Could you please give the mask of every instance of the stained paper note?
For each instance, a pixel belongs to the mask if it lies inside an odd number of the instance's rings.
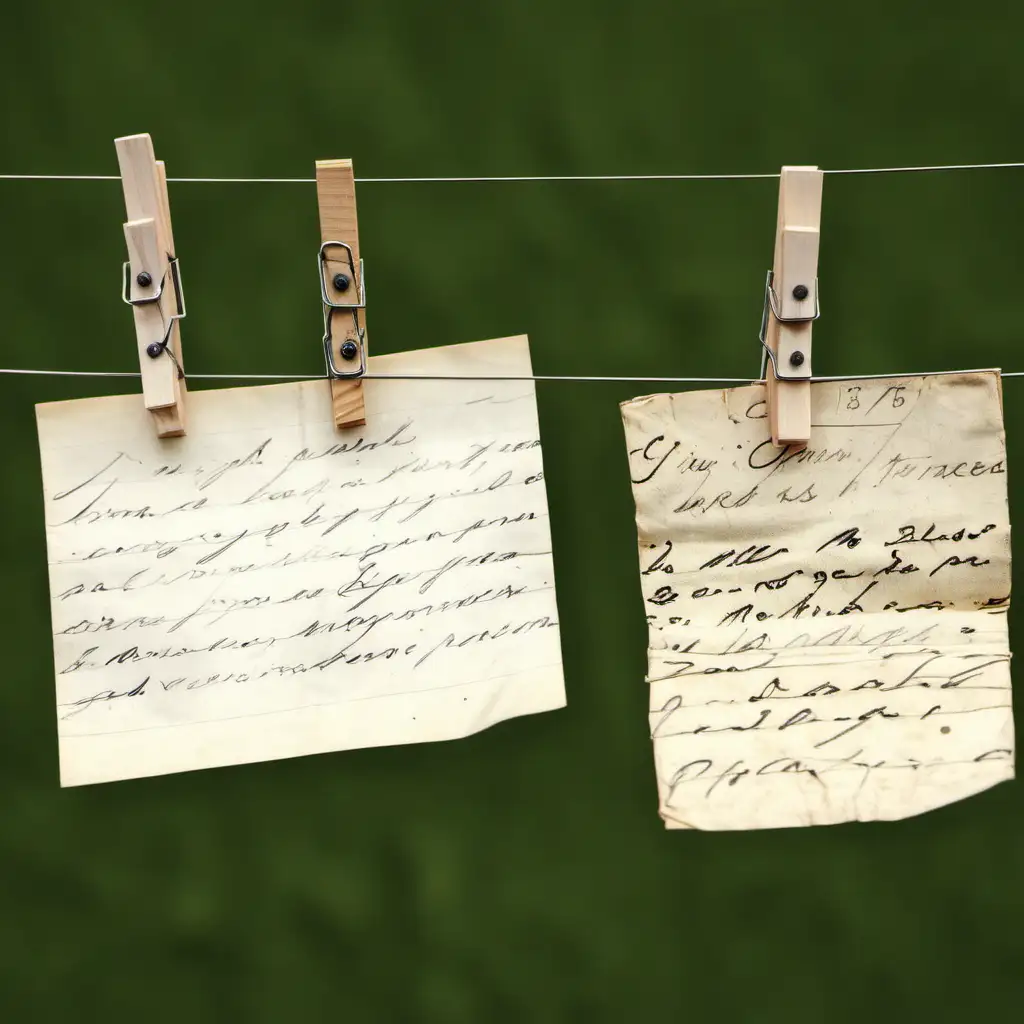
[[[56,699],[62,785],[74,785],[366,746],[450,739],[476,732],[505,719],[565,705],[548,517],[533,383],[525,380],[368,380],[366,426],[339,432],[333,427],[329,389],[324,381],[190,393],[187,437],[158,441],[139,394],[37,406],[42,458],[56,672]],[[530,376],[528,341],[521,337],[373,358],[370,370],[398,374]]]
[[[649,625],[650,719],[661,814],[669,828],[741,829],[903,818],[974,794],[1013,776],[1013,732],[1007,627],[1011,571],[1005,452],[998,372],[812,384],[812,438],[807,448],[774,448],[768,434],[763,386],[640,398],[622,405],[639,536],[642,589]]]

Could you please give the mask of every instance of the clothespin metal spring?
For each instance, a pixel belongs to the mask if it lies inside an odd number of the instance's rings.
[[[184,372],[169,346],[174,323],[186,317],[186,312],[178,258],[167,253],[168,271],[175,292],[176,312],[168,316],[165,332],[161,340],[150,343],[146,348],[147,355],[154,359],[165,353],[170,357],[176,368],[179,381],[184,378]],[[154,294],[135,297],[131,297],[132,275],[131,261],[125,261],[122,268],[123,278],[122,301],[131,306],[142,306],[160,302],[167,279],[167,273],[162,277]],[[141,270],[136,277],[136,282],[143,287],[148,287],[151,282],[151,277],[147,271]]]
[[[340,241],[325,241],[320,246],[318,258],[319,273],[324,316],[324,335],[323,340],[328,378],[336,379],[355,379],[363,376],[366,371],[365,340],[365,328],[361,327],[357,311],[366,308],[364,261],[360,259],[357,273],[352,247],[348,244]],[[336,309],[348,309],[352,311],[354,336],[358,341],[347,341],[341,345],[342,358],[353,358],[359,355],[359,367],[353,370],[340,370],[335,362],[332,347],[333,337],[331,327],[332,312]],[[327,274],[328,248],[339,248],[344,250],[351,275],[350,279],[337,273],[332,283],[336,291],[346,291],[354,279],[358,299],[354,302],[339,302],[331,298],[328,288]]]
[[[792,374],[780,372],[775,354],[767,345],[767,332],[770,314],[780,323],[807,323],[816,321],[821,316],[818,280],[814,279],[813,294],[813,313],[806,316],[783,316],[780,310],[780,302],[773,286],[774,280],[774,270],[768,270],[766,279],[765,294],[759,336],[762,352],[760,372],[760,379],[764,379],[768,360],[770,360],[775,377],[783,381],[799,381],[807,379],[807,371],[797,374]],[[795,351],[790,358],[792,363],[799,355],[801,359],[793,365],[800,366],[804,361],[803,354]]]

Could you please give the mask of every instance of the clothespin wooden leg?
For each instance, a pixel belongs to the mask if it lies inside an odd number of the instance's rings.
[[[347,378],[332,377],[330,382],[334,420],[338,428],[362,425],[366,420],[363,385],[358,373],[365,370],[367,354],[365,319],[365,286],[360,255],[353,169],[351,160],[316,161],[316,176],[322,244],[320,266],[322,294],[325,301],[325,340],[329,368],[333,365],[338,372],[353,374]]]
[[[773,270],[766,287],[764,343],[771,354],[765,366],[769,420],[773,445],[805,445],[810,439],[811,330],[819,309],[817,273],[823,174],[818,167],[782,167]]]
[[[151,412],[159,438],[185,434],[185,387],[180,337],[179,319],[185,314],[172,233],[164,163],[156,161],[150,136],[142,134],[115,139],[115,145],[120,166],[127,216],[124,228],[129,257],[126,267],[125,300],[133,306],[145,407]]]

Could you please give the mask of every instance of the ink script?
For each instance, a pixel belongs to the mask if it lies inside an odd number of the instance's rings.
[[[359,747],[450,739],[473,733],[505,719],[565,705],[546,496],[533,383],[521,380],[374,380],[366,381],[367,426],[336,431],[326,381],[190,393],[186,437],[158,441],[139,394],[37,406],[43,470],[62,785],[75,785]],[[373,358],[375,372],[440,376],[530,376],[528,341],[521,337]]]
[[[642,589],[649,627],[650,730],[654,746],[661,815],[669,828],[734,829],[794,826],[908,817],[966,797],[1013,776],[1014,754],[1007,619],[1010,596],[1010,557],[1005,448],[998,372],[812,384],[812,437],[808,447],[775,448],[768,435],[763,386],[646,397],[622,404],[637,518]]]

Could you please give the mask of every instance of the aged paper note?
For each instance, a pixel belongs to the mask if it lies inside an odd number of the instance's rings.
[[[511,717],[565,705],[550,539],[534,389],[531,381],[368,380],[368,426],[339,432],[332,426],[330,393],[323,381],[190,393],[188,436],[158,441],[139,394],[38,405],[54,642],[61,783],[75,785],[343,749],[459,738]],[[527,338],[520,337],[372,358],[371,371],[408,374],[528,376],[531,371]]]
[[[773,448],[767,431],[763,386],[638,398],[622,406],[637,517],[642,588],[649,625],[650,718],[661,812],[668,828],[733,829],[792,826],[908,817],[968,796],[1013,776],[1013,736],[1007,622],[1010,588],[1010,546],[999,373],[983,373],[812,384],[812,442],[805,448]]]

